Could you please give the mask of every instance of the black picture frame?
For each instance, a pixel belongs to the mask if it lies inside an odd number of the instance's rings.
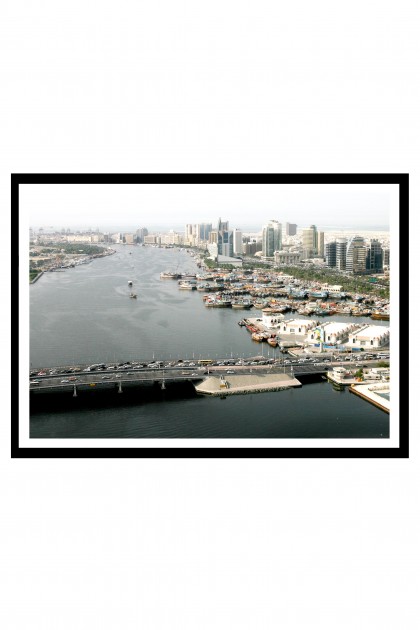
[[[406,264],[402,273],[401,255],[404,250],[404,259],[408,254],[409,192],[409,174],[404,174],[11,174],[11,337],[12,341],[11,370],[11,457],[16,458],[194,458],[404,458],[409,457],[408,378],[409,353],[406,332],[403,343],[400,321],[397,330],[393,329],[393,335],[398,335],[400,352],[399,364],[404,367],[404,402],[399,392],[393,392],[393,397],[399,397],[399,447],[382,448],[370,447],[317,447],[315,438],[313,447],[259,448],[254,446],[247,448],[182,448],[149,448],[135,446],[126,448],[110,447],[63,448],[23,447],[19,446],[19,388],[15,386],[19,381],[19,251],[15,238],[19,233],[19,186],[26,184],[174,184],[209,184],[213,183],[242,184],[395,184],[399,186],[399,226],[404,225],[404,239],[399,229],[399,255],[400,313],[404,312],[404,330],[408,330],[408,269]]]

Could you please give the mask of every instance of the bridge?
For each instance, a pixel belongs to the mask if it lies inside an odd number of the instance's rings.
[[[297,358],[290,356],[276,359],[259,356],[251,358],[210,359],[204,360],[155,361],[149,364],[138,361],[127,361],[123,363],[63,366],[32,369],[30,373],[30,392],[73,391],[73,396],[77,396],[77,392],[93,389],[101,389],[116,390],[121,394],[126,389],[138,386],[156,385],[165,390],[167,383],[177,383],[190,382],[194,384],[200,383],[208,376],[273,374],[288,374],[292,377],[307,379],[324,375],[326,371],[334,366],[344,366],[348,369],[360,367],[372,367],[378,365],[378,359],[363,359],[363,364],[359,363],[359,359],[348,361],[348,356],[329,357],[320,361],[320,357]]]
[[[167,382],[176,383],[189,382],[196,383],[202,381],[209,375],[218,376],[230,375],[286,373],[296,377],[307,375],[323,375],[332,363],[318,364],[300,364],[296,362],[288,364],[283,361],[269,362],[263,360],[238,363],[240,359],[232,359],[220,365],[216,363],[207,366],[187,365],[165,365],[158,367],[137,367],[131,363],[117,367],[113,366],[98,369],[80,366],[73,366],[57,367],[40,369],[37,373],[31,372],[30,391],[52,391],[73,390],[73,396],[77,396],[77,390],[88,390],[92,388],[107,389],[113,389],[118,388],[118,392],[123,393],[124,386],[147,385],[158,384],[164,390]]]

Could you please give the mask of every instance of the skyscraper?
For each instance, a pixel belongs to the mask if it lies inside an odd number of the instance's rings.
[[[318,234],[317,245],[317,254],[318,256],[323,258],[324,256],[324,232],[319,230]]]
[[[219,217],[217,228],[217,230],[213,230],[209,233],[209,237],[210,243],[217,243],[218,254],[225,256],[233,257],[233,232],[228,230],[229,221],[223,221],[223,223]]]
[[[335,268],[336,266],[336,261],[337,245],[335,241],[326,244],[325,247],[326,266],[328,267]]]
[[[229,222],[227,221],[221,221],[221,217],[220,219],[219,217],[217,230],[220,232],[229,230]]]
[[[318,235],[316,225],[312,225],[308,228],[303,229],[302,238],[302,242],[303,258],[311,258],[317,255],[318,251]]]
[[[347,239],[345,238],[339,238],[336,242],[336,265],[337,269],[342,271],[346,270],[346,261]]]
[[[286,223],[286,236],[292,236],[296,235],[297,228],[297,224]]]
[[[282,247],[282,224],[275,220],[270,220],[267,224],[263,226],[262,239],[262,255],[265,257],[273,257],[275,251],[280,251]]]
[[[190,244],[194,244],[193,243],[195,236],[196,231],[195,230],[195,225],[191,224],[187,224],[185,230],[185,241]]]
[[[233,257],[233,231],[225,230],[221,234],[221,243],[219,243],[219,254],[224,256]]]
[[[145,227],[137,229],[136,234],[136,240],[138,243],[142,243],[144,242],[144,238],[148,235],[148,231],[147,228],[143,228]]]
[[[347,244],[346,257],[346,271],[349,273],[361,273],[366,271],[366,257],[367,249],[363,238],[359,236],[353,236]]]
[[[383,250],[383,265],[389,267],[390,265],[390,250],[388,247],[384,247]]]
[[[233,254],[236,255],[242,255],[243,251],[242,235],[242,231],[238,229],[235,229],[233,233]]]
[[[209,239],[209,235],[212,230],[212,224],[210,223],[202,223],[197,225],[197,233],[199,240],[203,241],[207,241]]]
[[[383,269],[383,250],[380,242],[376,239],[371,239],[367,246],[366,269],[373,272],[381,272]]]

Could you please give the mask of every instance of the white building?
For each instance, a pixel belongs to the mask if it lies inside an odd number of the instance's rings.
[[[340,344],[347,340],[349,336],[354,330],[360,328],[357,324],[333,322],[327,322],[318,325],[310,331],[307,337],[307,342],[311,345],[317,345],[322,344],[328,346]]]
[[[276,309],[268,308],[263,308],[262,311],[262,322],[265,327],[270,328],[279,328],[282,323],[283,323],[284,319],[284,315],[280,311],[276,311]]]
[[[390,376],[390,369],[388,368],[379,368],[375,367],[377,368],[371,368],[371,370],[367,373],[366,377],[367,379],[384,380],[389,380]]]
[[[291,320],[284,320],[280,326],[279,329],[280,334],[286,334],[290,335],[292,334],[302,336],[308,335],[309,330],[316,326],[316,320],[293,319]]]
[[[389,327],[366,324],[357,328],[352,332],[346,345],[350,348],[366,349],[373,348],[378,348],[389,345],[390,333]]]

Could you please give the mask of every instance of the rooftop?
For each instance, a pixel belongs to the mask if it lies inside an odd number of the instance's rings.
[[[362,327],[354,332],[352,335],[355,337],[362,337],[367,336],[372,338],[381,336],[385,333],[389,332],[389,327],[370,325],[365,326],[367,327]]]

